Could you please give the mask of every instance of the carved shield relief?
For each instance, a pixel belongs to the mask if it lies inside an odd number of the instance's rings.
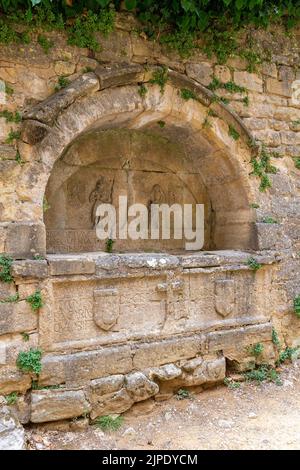
[[[217,312],[224,317],[228,315],[233,312],[235,303],[235,283],[233,279],[224,279],[220,280],[215,280],[215,307]]]
[[[117,322],[119,316],[120,310],[120,301],[117,289],[113,288],[99,288],[94,290],[94,299],[93,316],[94,320],[98,327],[106,331],[110,330]]]

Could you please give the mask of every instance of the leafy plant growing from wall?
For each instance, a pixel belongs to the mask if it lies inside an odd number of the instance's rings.
[[[264,348],[263,344],[259,343],[257,343],[253,345],[249,348],[249,353],[257,358],[258,357],[263,353],[264,349]]]
[[[70,83],[69,79],[64,76],[60,76],[58,79],[58,83],[55,86],[55,90],[56,92],[62,89],[67,87]]]
[[[43,307],[44,304],[43,303],[42,295],[40,291],[41,290],[36,290],[34,293],[26,298],[26,303],[27,301],[30,305],[33,311],[36,311]]]
[[[113,240],[110,238],[106,240],[106,250],[108,253],[112,253],[113,249],[114,240]]]
[[[11,129],[5,142],[8,144],[12,144],[14,141],[19,140],[21,135],[20,131],[15,131]]]
[[[290,361],[294,358],[298,357],[299,351],[299,347],[294,348],[288,347],[286,347],[286,349],[280,352],[279,357],[276,363],[279,365],[285,363],[286,361]]]
[[[17,392],[11,392],[11,393],[5,396],[6,403],[9,405],[13,405],[16,404],[18,397],[18,396]]]
[[[294,311],[296,315],[296,316],[300,318],[300,296],[299,294],[296,298],[295,296],[294,303]]]
[[[42,369],[41,361],[42,355],[42,351],[39,349],[32,348],[28,351],[23,351],[19,352],[16,363],[17,367],[22,371],[26,373],[33,373],[37,375],[39,375]]]
[[[247,264],[249,268],[256,272],[257,271],[263,266],[259,263],[257,261],[254,257],[249,257],[246,264]]]
[[[0,118],[5,118],[6,122],[11,123],[20,123],[22,119],[22,118],[21,114],[17,111],[14,113],[10,111],[6,110],[2,110],[4,111],[0,111]]]
[[[161,67],[159,68],[153,72],[152,78],[148,81],[153,84],[157,84],[160,88],[161,95],[162,93],[163,95],[168,78],[168,71],[166,67]]]
[[[296,168],[300,170],[300,157],[296,157],[295,159],[294,157],[294,163]]]
[[[180,94],[181,98],[187,101],[191,99],[194,100],[198,100],[198,98],[196,94],[191,90],[184,88],[180,90]]]
[[[280,350],[281,346],[277,331],[276,330],[273,326],[272,331],[272,341],[275,346],[276,346],[277,350]]]
[[[7,283],[9,283],[13,282],[13,278],[11,274],[11,268],[13,260],[10,256],[1,253],[0,258],[0,281]]]

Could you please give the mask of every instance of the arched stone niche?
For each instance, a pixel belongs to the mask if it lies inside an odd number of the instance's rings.
[[[39,161],[40,167],[37,177],[37,183],[33,189],[31,208],[36,223],[43,227],[45,222],[47,234],[47,248],[50,253],[98,251],[104,249],[104,243],[96,239],[93,223],[93,213],[96,201],[105,200],[113,202],[118,195],[128,192],[129,202],[149,203],[156,192],[164,203],[203,203],[205,207],[205,249],[255,249],[257,245],[255,225],[255,212],[251,207],[258,188],[249,177],[251,153],[248,143],[251,136],[238,117],[221,103],[216,102],[211,92],[195,82],[175,72],[169,71],[169,79],[163,91],[150,81],[153,71],[145,70],[139,66],[113,66],[108,68],[100,67],[93,73],[85,74],[67,88],[35,107],[26,114],[23,128],[21,150],[29,152],[32,158]],[[115,250],[173,250],[182,249],[182,241],[117,241]],[[183,88],[190,88],[197,98],[185,100],[180,96]],[[241,137],[235,141],[229,134],[229,125],[236,129]],[[44,194],[50,207],[44,215],[42,209]],[[140,92],[141,83],[145,84],[147,91],[143,97]]]

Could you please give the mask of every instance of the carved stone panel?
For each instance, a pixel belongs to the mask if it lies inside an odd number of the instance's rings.
[[[118,290],[114,288],[98,288],[94,290],[93,316],[94,320],[98,327],[106,331],[110,330],[117,322],[119,316],[120,310],[120,300],[118,294]]]
[[[220,279],[215,281],[215,307],[217,312],[224,317],[228,315],[233,312],[235,301],[235,281],[232,279]]]

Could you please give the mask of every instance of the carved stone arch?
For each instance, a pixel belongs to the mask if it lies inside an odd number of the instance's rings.
[[[133,131],[144,131],[155,134],[166,140],[179,142],[182,147],[188,167],[200,173],[203,184],[208,190],[215,218],[213,223],[217,226],[213,248],[256,249],[255,212],[249,205],[256,200],[257,184],[249,175],[251,171],[250,161],[254,150],[248,144],[252,137],[240,118],[221,102],[217,102],[213,93],[193,80],[172,70],[168,70],[168,78],[163,91],[152,80],[155,67],[150,68],[137,65],[122,65],[100,66],[93,72],[82,75],[68,86],[32,108],[25,113],[19,149],[21,158],[25,163],[19,181],[22,192],[22,202],[16,204],[7,223],[11,238],[21,233],[25,240],[16,254],[13,249],[6,250],[19,257],[46,252],[45,229],[43,218],[43,202],[46,186],[54,166],[76,141],[91,133],[123,128]],[[184,100],[181,95],[181,89],[190,89],[195,99]],[[235,128],[240,137],[235,141],[229,134],[229,125]],[[141,93],[142,83],[146,88],[146,94]],[[167,164],[172,171],[172,160]],[[161,128],[157,122],[165,122]],[[218,243],[221,236],[224,243]]]

